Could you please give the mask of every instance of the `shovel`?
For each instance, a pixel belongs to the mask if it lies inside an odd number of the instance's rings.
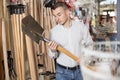
[[[28,36],[34,41],[39,44],[40,39],[41,40],[44,41],[48,43],[50,42],[50,40],[46,38],[42,35],[44,31],[44,29],[40,26],[38,22],[36,21],[35,20],[31,15],[29,15],[25,17],[22,19],[22,29],[23,33],[24,33]],[[79,58],[75,56],[67,50],[62,47],[63,46],[58,45],[57,48],[57,50],[65,54],[74,60],[77,61],[79,60]]]

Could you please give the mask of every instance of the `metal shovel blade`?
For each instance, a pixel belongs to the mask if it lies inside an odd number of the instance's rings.
[[[27,16],[22,19],[22,29],[23,33],[24,33],[28,36],[34,41],[39,44],[39,42],[42,38],[43,41],[43,37],[42,34],[44,31],[44,30],[34,18],[30,15]],[[38,36],[38,34],[39,34],[39,35]]]

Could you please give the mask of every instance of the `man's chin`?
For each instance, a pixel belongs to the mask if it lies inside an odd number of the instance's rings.
[[[57,24],[63,25],[65,24],[60,22]]]
[[[63,24],[61,23],[57,23],[61,25]]]

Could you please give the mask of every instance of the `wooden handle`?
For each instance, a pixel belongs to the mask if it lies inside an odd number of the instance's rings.
[[[9,73],[8,63],[7,58],[7,48],[6,44],[7,46],[6,41],[6,33],[5,29],[6,31],[5,27],[6,28],[4,20],[2,18],[2,42],[3,46],[2,44],[3,48],[3,54],[4,62],[5,74],[5,78],[6,80],[10,80]]]
[[[57,49],[58,50],[60,51],[74,60],[77,61],[80,59],[74,55],[67,50],[60,46],[58,46]]]

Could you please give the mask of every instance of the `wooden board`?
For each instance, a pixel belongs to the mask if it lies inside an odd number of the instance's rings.
[[[2,16],[2,0],[0,0],[0,80],[2,80],[3,73],[2,68],[2,62],[1,64],[2,60],[2,18],[1,20]]]
[[[6,21],[2,20],[2,41],[3,51],[4,63],[5,76],[5,79],[8,80],[9,80],[9,73],[8,66],[7,55],[7,51],[6,38],[6,33],[5,29],[6,27],[4,22]]]
[[[0,0],[0,18],[2,18],[2,11],[3,13],[2,8],[2,0]]]
[[[3,57],[2,52],[2,19],[0,19],[0,80],[2,80],[3,76],[3,72],[2,69],[3,71],[2,66],[2,59],[3,59],[2,55]]]

